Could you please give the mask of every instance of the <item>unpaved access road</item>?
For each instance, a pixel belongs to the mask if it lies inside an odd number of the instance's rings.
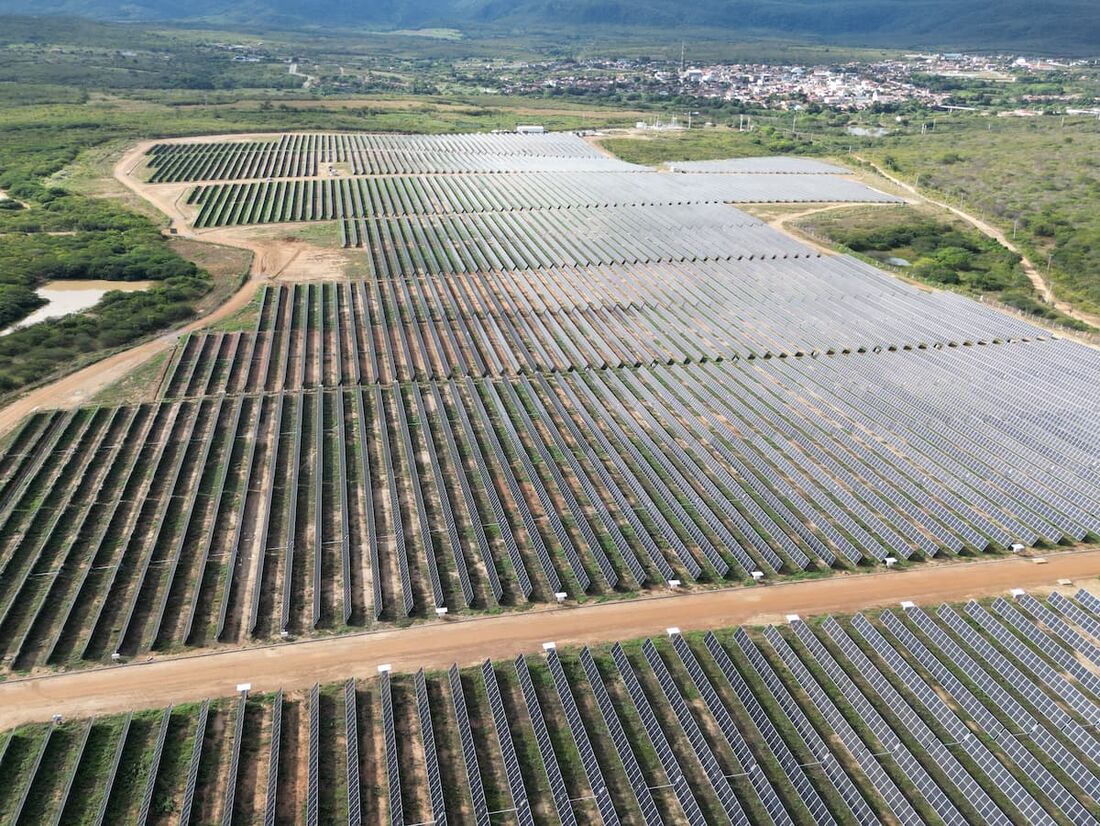
[[[1067,302],[1057,299],[1051,286],[1031,260],[998,228],[976,216],[948,203],[927,196],[920,192],[917,187],[902,180],[891,174],[873,162],[858,155],[852,155],[855,159],[865,163],[877,173],[919,200],[947,210],[970,224],[980,232],[993,239],[1012,252],[1020,256],[1022,268],[1035,288],[1043,297],[1045,301],[1064,314],[1090,325],[1100,327],[1100,317],[1077,309]]]
[[[178,187],[150,185],[140,180],[134,173],[150,147],[157,142],[151,140],[137,144],[126,152],[115,165],[113,174],[118,181],[154,205],[168,217],[178,237],[246,249],[253,254],[249,279],[240,290],[211,312],[193,321],[26,393],[0,410],[0,436],[11,431],[28,415],[38,409],[71,408],[84,404],[102,390],[120,380],[153,357],[173,348],[180,337],[231,316],[248,305],[262,284],[280,276],[300,259],[307,274],[318,271],[325,275],[333,268],[314,261],[316,251],[308,245],[231,228],[197,232],[189,224],[179,205],[180,197],[189,185]],[[221,136],[218,141],[239,136]]]
[[[379,665],[387,663],[399,671],[475,664],[489,657],[496,659],[540,651],[542,642],[553,640],[560,645],[595,644],[659,634],[672,625],[685,631],[784,621],[784,615],[845,614],[908,600],[927,605],[1006,593],[1016,587],[1036,589],[1052,586],[1059,578],[1082,579],[1100,576],[1100,549],[1052,554],[1042,566],[1032,559],[1012,558],[930,566],[896,572],[839,576],[828,579],[566,608],[550,608],[530,612],[422,625],[411,628],[180,657],[0,683],[0,730],[31,722],[49,720],[54,713],[73,718],[148,708],[233,694],[238,683],[250,683],[254,692],[307,687],[313,683],[374,676]]]

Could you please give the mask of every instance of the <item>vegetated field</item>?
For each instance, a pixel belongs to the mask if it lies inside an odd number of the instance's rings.
[[[1011,235],[1015,226],[1017,244],[1042,268],[1051,255],[1050,276],[1058,296],[1089,312],[1100,312],[1100,209],[1100,123],[1096,119],[1043,117],[1026,119],[937,117],[935,129],[924,136],[908,135],[892,138],[865,154],[910,182],[920,177],[920,189],[942,195],[981,214]]]
[[[1070,597],[1056,592],[1044,600],[1020,591],[1012,601],[917,607],[837,618],[789,618],[787,625],[663,637],[579,650],[558,650],[441,672],[382,673],[375,679],[314,686],[312,690],[228,698],[115,717],[27,726],[0,736],[0,814],[6,822],[118,823],[266,822],[477,823],[507,815],[517,823],[590,821],[608,823],[830,823],[871,822],[1090,823],[1100,816],[1100,749],[1092,732],[1097,713],[1100,600],[1084,589]]]
[[[1043,303],[1029,278],[1019,264],[1019,257],[952,214],[932,207],[905,206],[897,210],[887,211],[859,208],[821,212],[795,220],[795,225],[886,266],[907,277],[977,296],[988,296],[1029,314],[1082,330],[1088,326]],[[891,259],[902,259],[903,265],[890,267]]]

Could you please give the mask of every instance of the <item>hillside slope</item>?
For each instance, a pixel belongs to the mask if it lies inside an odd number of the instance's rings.
[[[1100,40],[1100,7],[1091,0],[1049,0],[1040,6],[1020,0],[702,0],[689,4],[671,4],[654,0],[401,0],[360,4],[334,4],[311,0],[136,0],[122,3],[97,0],[0,0],[0,13],[65,14],[112,20],[171,20],[296,27],[307,26],[378,28],[453,27],[464,29],[489,27],[514,31],[532,27],[595,28],[606,36],[609,27],[636,30],[666,30],[672,27],[715,30],[740,38],[756,35],[874,46],[1030,50],[1060,53],[1096,54]]]

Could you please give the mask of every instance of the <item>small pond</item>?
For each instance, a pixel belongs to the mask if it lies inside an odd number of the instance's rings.
[[[0,331],[0,335],[5,335],[13,331],[48,319],[60,317],[88,309],[96,305],[106,293],[112,290],[130,292],[141,291],[150,288],[155,282],[145,281],[61,280],[48,282],[36,290],[37,294],[49,302],[12,326]]]

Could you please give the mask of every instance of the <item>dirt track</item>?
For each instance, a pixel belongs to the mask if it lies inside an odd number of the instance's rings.
[[[465,665],[540,650],[541,643],[552,639],[560,644],[599,643],[662,633],[669,625],[689,630],[782,621],[787,613],[806,615],[844,613],[911,600],[924,605],[1001,594],[1014,587],[1037,588],[1052,586],[1059,578],[1078,579],[1100,575],[1100,549],[1052,554],[1044,566],[1021,557],[749,588],[490,617],[259,648],[214,653],[0,683],[0,730],[29,722],[47,720],[55,713],[75,718],[233,694],[236,684],[250,681],[254,691],[298,688],[321,682],[375,675],[378,664],[389,663],[397,670],[438,669],[456,662]]]
[[[1071,304],[1057,299],[1051,286],[1031,260],[1010,240],[1004,232],[984,220],[948,203],[934,199],[923,194],[913,185],[905,182],[884,170],[878,165],[855,154],[856,159],[867,164],[880,175],[922,201],[947,210],[959,217],[1021,258],[1021,266],[1033,285],[1047,303],[1066,315],[1093,326],[1100,326],[1100,317],[1077,309]]]
[[[180,197],[187,187],[165,187],[145,184],[132,174],[147,150],[156,141],[145,141],[129,149],[114,166],[114,177],[125,186],[154,205],[167,216],[178,237],[245,249],[253,253],[250,278],[243,288],[213,311],[182,327],[97,362],[47,385],[32,390],[0,410],[0,436],[12,430],[29,414],[40,408],[71,408],[85,403],[105,388],[118,381],[153,357],[172,348],[181,336],[233,315],[248,304],[263,283],[286,272],[291,266],[300,263],[300,269],[316,269],[320,275],[330,274],[332,264],[317,255],[319,251],[309,245],[232,228],[198,232],[192,229],[179,206]],[[227,140],[238,136],[221,136],[216,140]]]

